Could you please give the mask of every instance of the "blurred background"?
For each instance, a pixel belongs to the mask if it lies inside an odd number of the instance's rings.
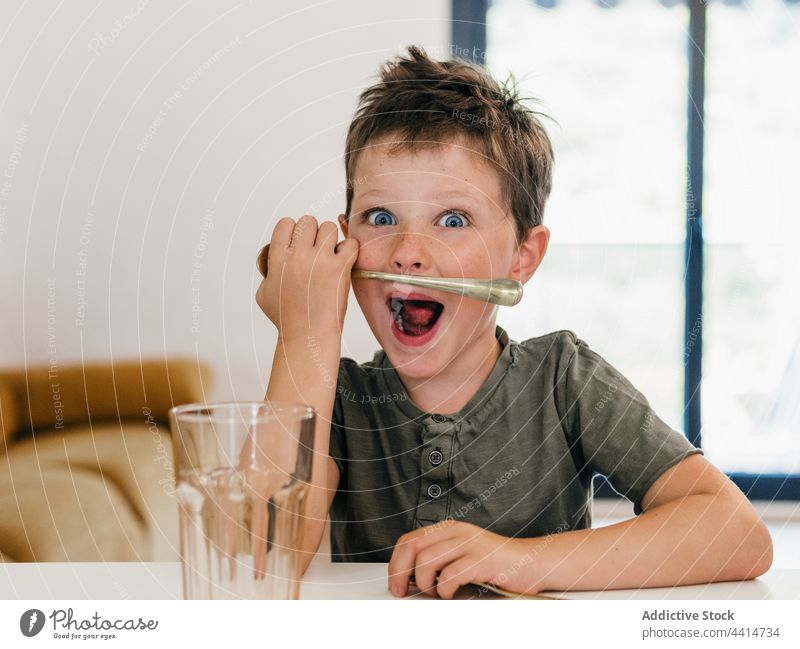
[[[279,218],[309,213],[331,220],[344,209],[343,143],[359,92],[374,80],[380,63],[416,42],[438,58],[464,56],[486,66],[501,79],[513,72],[526,95],[539,98],[556,156],[554,187],[544,218],[552,233],[551,250],[518,307],[500,310],[499,322],[517,341],[562,328],[573,330],[632,380],[670,425],[683,432],[755,499],[796,507],[800,492],[800,276],[797,260],[800,218],[800,2],[793,0],[538,0],[262,3],[203,0],[166,4],[143,1],[36,4],[6,1],[0,36],[0,281],[0,365],[19,368],[179,355],[202,360],[214,370],[208,400],[262,399],[277,335],[255,302],[255,257]],[[341,354],[365,362],[379,346],[351,295]]]

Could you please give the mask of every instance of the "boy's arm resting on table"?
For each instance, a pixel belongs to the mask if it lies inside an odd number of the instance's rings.
[[[642,500],[642,513],[637,517],[606,527],[572,531],[531,538],[508,538],[465,522],[450,520],[410,531],[399,538],[388,567],[390,588],[396,596],[406,595],[410,576],[415,575],[417,586],[424,592],[450,598],[461,584],[487,582],[513,592],[533,594],[543,591],[592,590],[661,587],[751,579],[765,573],[772,564],[772,542],[767,528],[743,493],[700,454],[693,454],[668,469],[649,487]]]
[[[525,570],[528,574],[523,578],[537,592],[543,590],[590,590],[672,586],[752,579],[765,573],[772,564],[772,541],[766,526],[743,493],[702,455],[691,455],[665,471],[646,492],[642,500],[642,513],[637,517],[606,527],[572,531],[545,538],[521,539],[535,558]]]
[[[533,583],[549,590],[585,590],[672,586],[752,578],[764,573],[772,563],[772,545],[768,530],[746,497],[732,482],[681,436],[657,417],[642,394],[615,367],[579,339],[564,346],[571,355],[564,369],[564,381],[559,384],[564,426],[571,444],[575,444],[598,470],[623,489],[623,493],[639,499],[639,516],[606,527],[571,531],[540,539],[524,539],[535,552]],[[648,475],[652,467],[667,466],[657,477]]]
[[[772,562],[772,541],[765,525],[743,493],[680,434],[657,417],[642,394],[622,374],[578,338],[562,336],[564,362],[558,372],[554,400],[570,450],[575,449],[576,468],[588,465],[636,503],[638,516],[606,527],[575,530],[530,538],[504,536],[463,521],[444,522],[407,532],[397,540],[389,567],[389,584],[395,595],[405,595],[412,573],[420,590],[449,598],[459,586],[471,582],[487,582],[516,593],[535,593],[546,590],[592,590],[661,587],[750,579],[767,572]]]
[[[307,404],[316,409],[316,429],[311,481],[306,499],[303,522],[302,545],[299,558],[301,574],[305,571],[319,548],[326,523],[327,515],[339,482],[339,470],[329,453],[330,427],[336,388],[330,385],[330,377],[337,375],[340,346],[338,338],[327,338],[315,335],[312,345],[306,338],[279,339],[277,345],[265,400],[282,401]]]

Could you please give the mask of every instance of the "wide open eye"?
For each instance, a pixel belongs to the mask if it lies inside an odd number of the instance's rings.
[[[454,228],[465,227],[468,223],[467,219],[462,215],[456,212],[448,212],[441,217],[438,223],[445,227]]]
[[[370,224],[378,226],[393,225],[395,224],[394,216],[385,210],[381,209],[376,209],[366,213],[364,217]]]

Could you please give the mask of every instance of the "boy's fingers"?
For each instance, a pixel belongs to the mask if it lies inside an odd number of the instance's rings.
[[[325,221],[319,226],[314,245],[323,249],[329,250],[334,247],[338,237],[338,231],[334,223],[330,221]]]
[[[316,218],[311,215],[305,215],[299,218],[294,228],[289,244],[290,248],[303,247],[303,248],[313,246],[318,230]]]
[[[407,595],[409,580],[414,571],[416,554],[416,549],[412,543],[405,543],[396,545],[391,557],[388,568],[388,574],[389,588],[393,595],[400,597]]]
[[[473,573],[475,566],[474,560],[466,556],[450,563],[441,570],[436,587],[437,592],[440,597],[444,599],[451,599],[457,590],[462,586],[471,583],[474,577]]]
[[[344,260],[351,266],[355,263],[359,252],[360,246],[359,242],[355,238],[349,237],[339,242],[335,248],[335,253],[344,256]]]
[[[424,542],[423,530],[419,529],[403,535],[397,541],[388,566],[389,584],[390,591],[396,596],[406,596],[409,580],[414,571],[417,553],[427,546]]]
[[[415,581],[420,590],[431,596],[437,596],[437,575],[449,564],[460,558],[464,553],[463,545],[455,544],[451,539],[428,547],[417,554],[415,564]]]
[[[400,537],[393,551],[388,570],[389,576],[389,587],[393,594],[403,597],[407,592],[409,579],[414,572],[418,553],[433,545],[437,544],[454,536],[452,526],[434,525],[417,529]]]
[[[282,250],[289,245],[295,225],[295,221],[291,218],[285,217],[279,220],[274,229],[270,244],[270,250]]]

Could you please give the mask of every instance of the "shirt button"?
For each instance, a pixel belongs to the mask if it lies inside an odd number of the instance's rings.
[[[432,498],[436,498],[441,495],[442,491],[441,487],[437,484],[431,484],[427,491],[428,495]]]
[[[429,461],[433,466],[437,466],[442,463],[443,459],[443,453],[438,449],[433,449],[429,454]]]
[[[434,422],[438,423],[442,423],[448,420],[448,418],[440,414],[434,414],[432,418]]]

